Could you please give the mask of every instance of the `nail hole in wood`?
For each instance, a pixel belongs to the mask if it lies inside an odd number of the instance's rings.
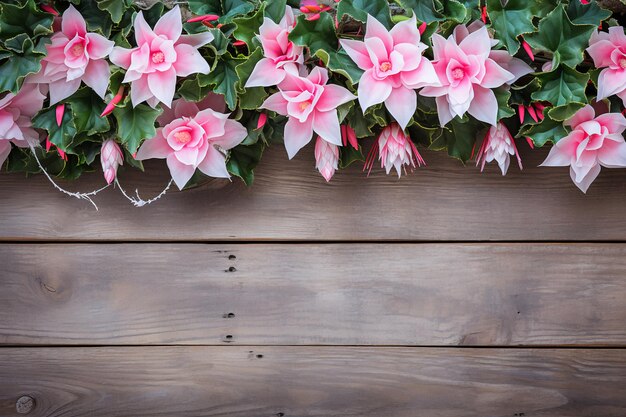
[[[257,354],[256,357],[258,359],[262,359],[263,357],[263,355],[261,354]]]
[[[235,313],[225,313],[224,315],[223,313],[223,318],[235,318]]]
[[[233,340],[233,335],[226,335],[224,339],[226,343],[227,342],[232,342]]]
[[[228,268],[227,272],[235,272],[237,269],[233,266],[232,266]]]
[[[236,258],[236,256],[231,254],[232,255],[229,255],[228,259],[231,260],[235,260]]]
[[[284,417],[285,415],[284,413],[280,412],[276,414],[276,417]]]
[[[32,397],[28,396],[21,396],[16,402],[16,410],[18,414],[26,414],[30,413],[33,409],[35,405],[35,401]]]

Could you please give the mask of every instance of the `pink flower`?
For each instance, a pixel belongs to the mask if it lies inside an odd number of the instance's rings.
[[[515,155],[517,159],[520,169],[522,169],[521,159],[517,150],[514,140],[506,126],[499,121],[496,126],[491,126],[483,140],[477,156],[476,166],[481,165],[481,173],[484,169],[485,164],[496,160],[502,172],[504,176],[508,170],[510,162],[510,155]]]
[[[397,24],[389,32],[383,25],[369,14],[364,42],[352,40],[341,40],[341,45],[356,64],[365,71],[359,80],[358,95],[360,106],[364,112],[373,105],[384,102],[387,109],[400,125],[404,129],[412,118],[417,106],[417,96],[414,90],[429,85],[440,85],[438,79],[431,62],[422,56],[422,52],[428,47],[421,42],[415,15],[410,19]]]
[[[46,57],[42,59],[42,68],[40,72],[26,81],[29,82],[49,84],[50,104],[52,105],[74,94],[80,86],[82,80],[100,96],[104,99],[110,78],[109,64],[105,59],[111,52],[114,46],[114,42],[108,40],[100,34],[87,32],[85,20],[71,3],[67,10],[63,13],[61,23],[61,31],[54,34],[51,38],[51,44],[46,45],[47,53]]]
[[[112,139],[108,139],[102,144],[101,151],[101,164],[103,171],[104,177],[108,184],[110,184],[115,180],[117,172],[118,166],[123,164],[124,157],[119,145]]]
[[[198,103],[188,102],[181,99],[174,101],[172,110],[164,112],[158,120],[160,126],[155,137],[146,141],[137,152],[136,160],[143,160],[153,158],[166,159],[172,178],[181,190],[193,175],[197,169],[209,176],[220,178],[230,178],[226,165],[226,152],[241,143],[247,137],[247,131],[241,124],[228,118],[229,115],[214,110],[215,96],[210,94],[203,102]]]
[[[40,92],[39,87],[35,84],[24,84],[17,94],[7,93],[0,101],[0,166],[4,163],[11,150],[11,143],[19,147],[26,148],[39,142],[39,134],[32,126],[31,119],[38,111],[42,109],[45,96]]]
[[[176,84],[177,76],[184,77],[196,73],[208,74],[210,69],[208,64],[197,49],[213,40],[213,35],[208,32],[192,35],[181,35],[182,25],[180,8],[176,6],[160,18],[153,30],[146,22],[141,11],[136,17],[134,23],[134,30],[137,47],[130,49],[115,47],[110,56],[111,61],[116,65],[128,69],[123,82],[131,82],[131,100],[134,107],[146,100],[153,108],[160,102],[164,103],[167,107],[171,106]]]
[[[339,154],[339,148],[337,145],[330,143],[318,136],[315,146],[316,168],[328,183],[338,168]]]
[[[626,143],[622,134],[626,128],[626,119],[621,113],[606,113],[595,117],[595,111],[591,105],[587,105],[576,113],[568,120],[563,123],[572,128],[571,133],[557,142],[552,148],[548,156],[541,166],[570,166],[570,176],[578,188],[585,192],[598,175],[602,166],[609,168],[626,167]]]
[[[609,32],[594,32],[591,37],[589,46],[587,51],[594,61],[597,68],[604,68],[599,75],[598,80],[598,86],[597,101],[615,94],[621,98],[626,107],[626,36],[624,33],[624,28],[620,26],[614,26],[609,28]]]
[[[379,154],[379,159],[381,163],[381,168],[385,168],[388,175],[392,167],[395,168],[400,179],[401,173],[401,169],[403,165],[409,165],[413,167],[425,165],[425,163],[412,141],[404,132],[397,123],[393,123],[385,127],[379,136],[377,142],[372,148],[367,157],[364,169],[372,170],[377,151]]]
[[[532,71],[523,61],[510,56],[507,51],[491,51],[492,46],[497,42],[490,38],[486,27],[479,22],[466,27],[462,25],[455,27],[454,33],[447,39],[437,34],[433,35],[434,66],[442,87],[426,87],[420,93],[425,96],[436,97],[439,118],[441,125],[445,125],[456,116],[461,117],[467,112],[477,119],[495,126],[497,122],[498,104],[495,94],[491,89],[510,84],[523,75]]]
[[[268,98],[261,107],[289,117],[284,132],[284,143],[290,159],[311,140],[314,132],[321,136],[330,143],[341,146],[342,142],[340,126],[337,111],[337,107],[357,98],[345,88],[332,84],[327,84],[328,78],[327,70],[316,66],[306,78],[288,74],[279,86],[279,91]]]
[[[303,54],[303,48],[294,44],[288,38],[289,34],[294,27],[296,23],[291,7],[287,6],[285,10],[285,15],[278,24],[266,17],[260,28],[258,38],[262,45],[265,57],[258,62],[247,81],[245,87],[270,86],[277,85],[283,81],[287,72],[298,75],[304,61]]]

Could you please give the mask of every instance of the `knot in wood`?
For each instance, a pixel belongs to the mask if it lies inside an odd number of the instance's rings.
[[[30,413],[33,409],[35,405],[35,401],[32,397],[28,396],[21,396],[16,402],[16,410],[18,414],[26,414]]]

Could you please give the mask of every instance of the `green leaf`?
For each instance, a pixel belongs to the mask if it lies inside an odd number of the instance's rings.
[[[71,105],[71,111],[76,128],[78,133],[85,132],[87,136],[109,131],[110,127],[107,117],[99,117],[106,106],[102,99],[88,87],[83,87],[65,101]]]
[[[49,140],[63,151],[68,152],[73,152],[72,148],[77,131],[71,113],[67,108],[63,116],[62,122],[60,126],[57,125],[56,116],[56,105],[41,112],[34,117],[32,122],[34,127],[44,129],[48,132]]]
[[[319,19],[312,21],[308,21],[304,15],[300,15],[297,20],[297,24],[290,34],[289,39],[297,45],[302,46],[307,46],[313,55],[319,50],[323,50],[327,52],[336,51],[338,47],[338,41],[335,30],[333,18],[327,13],[322,13]]]
[[[269,1],[264,1],[263,5],[265,6],[265,16],[273,20],[274,22],[279,23],[282,19],[285,14],[286,4],[286,0],[267,0]]]
[[[183,81],[180,87],[177,91],[185,100],[197,102],[203,100],[211,90],[211,86],[201,86],[199,83],[199,79],[197,74],[195,77],[187,79]]]
[[[417,19],[423,22],[429,23],[444,20],[445,18],[440,12],[436,10],[434,4],[432,0],[395,0],[403,9],[408,10],[412,10],[415,14]]]
[[[4,2],[0,5],[0,38],[7,39],[22,34],[26,34],[32,37],[42,35],[47,35],[52,33],[52,28],[53,16],[40,10],[34,0],[27,0],[22,5],[16,4],[8,4]]]
[[[157,117],[161,114],[161,109],[154,109],[147,105],[141,104],[133,108],[128,101],[124,107],[116,107],[113,113],[117,122],[117,136],[122,144],[126,147],[131,154],[134,154],[145,139],[153,138],[156,134],[155,125]]]
[[[219,20],[222,23],[228,23],[232,22],[234,18],[240,16],[245,15],[249,13],[254,10],[254,4],[248,1],[244,0],[222,0],[222,15]]]
[[[561,122],[558,122],[547,116],[539,123],[528,126],[521,131],[519,135],[529,137],[532,139],[535,146],[540,147],[544,146],[548,141],[555,143],[562,138],[567,135],[567,133]]]
[[[0,91],[9,91],[17,93],[22,84],[25,77],[30,74],[37,73],[41,68],[41,60],[44,55],[36,52],[31,39],[23,35],[17,37],[23,40],[23,44],[18,47],[19,42],[12,42],[12,47],[16,49],[21,49],[24,54],[14,54],[5,60],[0,66]]]
[[[358,161],[366,161],[362,151],[362,148],[359,144],[359,149],[355,149],[350,145],[346,146],[340,147],[340,155],[339,168],[343,169]],[[371,146],[377,146],[376,142]]]
[[[364,72],[352,60],[342,48],[339,52],[333,51],[328,52],[324,50],[318,50],[316,54],[332,72],[338,73],[346,77],[349,81],[351,85],[357,84]]]
[[[219,58],[215,67],[208,75],[199,75],[199,81],[201,86],[205,86],[214,85],[214,92],[223,95],[228,106],[231,110],[235,109],[237,102],[237,86],[240,81],[236,70],[237,66],[245,62],[247,57],[242,57],[234,58],[230,53],[226,53]]]
[[[237,89],[239,92],[240,108],[248,110],[254,110],[258,109],[268,95],[264,87],[257,87],[245,88],[244,86],[257,63],[263,58],[263,50],[259,47],[242,63],[236,66],[235,70],[239,79]]]
[[[457,117],[452,120],[444,127],[440,128],[438,133],[433,134],[433,140],[429,148],[437,150],[447,149],[449,155],[459,159],[464,163],[470,158],[476,139],[477,132],[481,129],[482,125],[478,122],[471,118],[461,119]]]
[[[567,14],[573,24],[582,25],[588,24],[598,27],[601,23],[601,22],[607,19],[611,16],[611,11],[601,8],[595,1],[584,4],[580,1],[570,1],[567,10]]]
[[[456,0],[443,0],[444,5],[443,12],[446,17],[450,20],[461,23],[465,21],[469,14],[467,9],[465,5],[460,2]]]
[[[563,121],[568,119],[573,116],[576,112],[586,105],[582,103],[568,103],[568,104],[556,107],[550,108],[547,113],[549,117],[556,121]]]
[[[114,23],[119,24],[123,17],[124,13],[130,6],[132,2],[131,0],[97,0],[97,6],[101,11],[106,11],[110,14],[111,18]]]
[[[587,104],[587,99],[585,93],[586,86],[589,80],[589,74],[583,74],[573,69],[566,65],[564,65],[554,71],[539,74],[537,77],[541,84],[541,88],[531,94],[533,100],[550,102],[554,107],[566,105],[573,102]]]
[[[339,2],[337,9],[337,18],[340,22],[343,18],[345,14],[355,19],[364,23],[366,23],[368,14],[374,17],[386,27],[389,29],[393,26],[391,20],[389,5],[387,0],[343,0]]]
[[[498,112],[497,119],[499,120],[510,117],[515,115],[515,111],[509,106],[509,100],[512,94],[507,89],[503,88],[499,88],[493,90],[497,100],[498,104]]]
[[[487,0],[487,9],[492,28],[497,32],[495,37],[501,41],[512,56],[518,51],[520,44],[518,40],[518,36],[536,31],[533,22],[533,17],[545,15],[555,3],[544,0],[533,1],[521,0],[510,0],[506,2],[499,0]]]
[[[254,144],[246,146],[242,145],[236,147],[230,151],[230,156],[227,162],[228,171],[232,174],[242,179],[247,186],[251,185],[254,180],[254,170],[258,164],[265,148],[265,144],[259,141]]]
[[[560,5],[545,18],[540,21],[538,31],[526,37],[527,42],[534,48],[541,51],[547,51],[553,53],[553,69],[562,64],[574,67],[583,61],[583,52],[588,45],[591,33],[596,30],[596,26],[590,25],[574,25],[567,16],[564,6]]]
[[[259,27],[263,24],[264,12],[264,5],[262,5],[256,13],[249,17],[243,17],[234,19],[233,21],[237,26],[233,34],[235,38],[244,42],[249,46],[252,45],[252,41],[259,32]]]

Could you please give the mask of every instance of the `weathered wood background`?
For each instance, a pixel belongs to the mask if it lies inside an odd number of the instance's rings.
[[[218,181],[182,193],[172,192],[153,206],[135,209],[112,188],[96,197],[100,210],[54,191],[44,178],[0,174],[0,416],[79,416],[378,417],[553,416],[626,417],[626,170],[604,170],[585,197],[571,184],[567,169],[536,168],[547,151],[523,151],[525,170],[520,173],[514,165],[504,179],[493,166],[482,174],[439,153],[424,152],[429,166],[401,179],[375,172],[367,179],[357,166],[340,173],[328,185],[315,171],[309,147],[290,163],[282,149],[274,146],[259,166],[255,186],[246,188],[238,182]],[[168,181],[168,173],[156,162],[145,175],[123,170],[119,175],[128,190],[139,187],[142,194],[158,193]],[[88,191],[103,185],[97,173],[65,186]]]

